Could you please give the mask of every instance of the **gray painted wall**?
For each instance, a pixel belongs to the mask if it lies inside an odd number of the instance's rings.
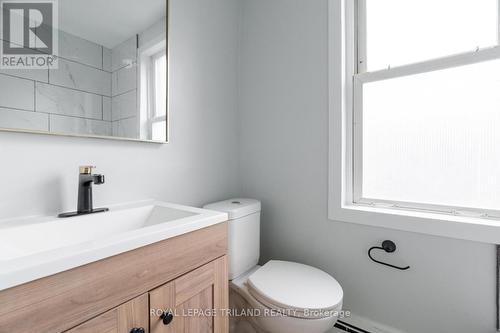
[[[345,307],[362,316],[411,333],[433,332],[448,333],[492,333],[495,327],[495,248],[490,245],[334,222],[327,219],[327,166],[328,121],[327,60],[327,0],[244,0],[242,12],[240,71],[241,174],[243,182],[243,195],[260,199],[263,203],[262,236],[263,262],[271,258],[299,261],[325,269],[339,280],[345,291]],[[369,247],[380,243],[385,239],[393,239],[399,246],[398,252],[391,257],[395,262],[412,266],[410,271],[400,272],[372,263],[365,254]]]
[[[163,145],[58,137],[24,134],[0,133],[0,169],[4,179],[0,188],[0,218],[22,215],[51,214],[76,208],[78,165],[90,163],[97,165],[98,170],[107,176],[107,183],[96,188],[94,192],[96,205],[151,198],[196,205],[238,194],[238,177],[236,113],[237,21],[237,3],[232,0],[171,0],[171,21],[170,40],[171,70],[170,111],[171,129],[170,144]]]
[[[3,178],[0,194],[0,218],[22,215],[47,214],[73,209],[76,202],[77,168],[79,164],[94,163],[107,177],[107,183],[95,190],[96,205],[150,198],[195,205],[240,194],[261,199],[263,203],[262,240],[263,262],[270,258],[294,260],[317,266],[329,272],[339,280],[345,290],[345,307],[360,315],[411,333],[429,332],[480,333],[494,332],[495,304],[495,270],[494,247],[490,245],[327,221],[327,19],[326,0],[241,0],[241,9],[237,0],[171,0],[171,101],[171,144],[162,145],[5,133],[0,133],[0,168]],[[409,272],[398,272],[373,264],[366,256],[366,249],[387,238],[393,239],[400,247],[393,260],[413,266]]]

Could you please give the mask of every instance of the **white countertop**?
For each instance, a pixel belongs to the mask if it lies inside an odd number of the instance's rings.
[[[227,221],[228,217],[226,213],[169,203],[148,200],[127,204],[111,206],[109,212],[87,215],[66,219],[59,219],[55,217],[40,217],[0,221],[0,290],[6,289],[119,254],[174,237]]]

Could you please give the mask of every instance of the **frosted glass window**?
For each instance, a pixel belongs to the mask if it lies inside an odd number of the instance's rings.
[[[152,124],[152,140],[159,141],[165,141],[167,140],[166,136],[167,134],[166,121],[159,121]]]
[[[481,63],[415,75],[363,84],[362,159],[362,197],[376,199],[500,210],[500,75],[500,59]]]
[[[497,44],[498,22],[498,0],[366,0],[366,8],[366,64],[369,71],[413,63],[474,50],[475,48],[493,46]]]
[[[150,111],[150,128],[152,140],[161,141],[166,141],[167,133],[167,122],[166,118],[167,112],[167,61],[166,50],[162,50],[151,57],[151,69],[152,71],[150,76],[152,89],[151,88],[152,107]]]
[[[167,92],[167,60],[165,52],[161,53],[163,54],[154,59],[154,76],[155,98],[155,116],[166,116],[166,106],[167,100],[166,96]]]

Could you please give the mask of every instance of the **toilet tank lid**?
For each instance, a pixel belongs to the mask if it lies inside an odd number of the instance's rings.
[[[226,200],[205,205],[203,208],[228,213],[229,219],[231,220],[243,217],[255,213],[260,212],[261,208],[261,204],[259,200],[240,198],[235,198]]]

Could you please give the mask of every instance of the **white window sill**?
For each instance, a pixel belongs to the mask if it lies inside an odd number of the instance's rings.
[[[376,227],[386,228],[410,232],[474,241],[493,244],[500,244],[500,220],[496,220],[484,218],[458,216],[441,214],[429,213],[373,207],[369,207],[354,205],[346,205],[341,207],[331,207],[329,214],[329,219],[341,222],[347,222]]]

